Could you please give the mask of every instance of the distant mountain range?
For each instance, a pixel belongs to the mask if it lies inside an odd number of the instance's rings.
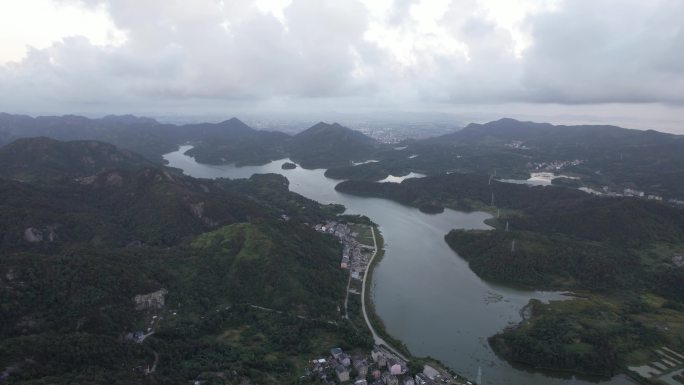
[[[0,148],[0,177],[15,179],[40,179],[69,176],[68,177],[91,175],[106,168],[134,168],[146,166],[150,167],[155,165],[142,156],[130,151],[119,149],[112,144],[91,140],[86,140],[65,142],[45,137],[22,138]]]
[[[428,174],[452,172],[473,172],[486,173],[505,178],[525,178],[535,171],[548,171],[569,173],[581,179],[582,185],[596,189],[608,188],[612,191],[635,190],[653,195],[676,199],[684,198],[684,136],[648,131],[631,130],[613,126],[557,126],[546,123],[523,122],[506,118],[484,124],[471,124],[459,131],[433,138],[407,141],[402,148],[385,145],[361,133],[337,124],[319,123],[293,136],[279,132],[255,130],[234,117],[223,122],[180,125],[162,124],[153,119],[130,116],[109,116],[99,119],[90,119],[78,116],[46,117],[33,118],[20,115],[0,114],[0,141],[8,142],[23,137],[44,136],[62,140],[98,140],[108,142],[122,148],[141,153],[154,162],[162,163],[161,155],[187,143],[195,147],[188,152],[200,162],[214,164],[263,164],[273,160],[289,157],[305,168],[327,168],[329,176],[341,179],[364,179],[379,180],[390,174],[405,175],[412,171]],[[379,160],[379,162],[354,166],[354,161]]]
[[[445,240],[483,278],[537,288],[577,290],[590,299],[535,306],[527,323],[494,336],[492,347],[505,358],[534,366],[609,375],[639,355],[664,345],[682,349],[681,328],[664,328],[660,317],[677,326],[684,315],[684,270],[680,265],[684,241],[684,137],[652,131],[635,131],[612,126],[559,126],[506,119],[468,127],[439,137],[388,146],[339,124],[319,123],[295,135],[255,130],[235,118],[216,124],[171,125],[132,116],[108,116],[97,120],[74,116],[33,118],[0,113],[0,254],[0,362],[11,369],[10,382],[103,383],[114,377],[125,383],[148,383],[143,369],[160,353],[167,364],[177,359],[182,365],[162,364],[154,377],[159,383],[182,383],[209,378],[221,369],[221,381],[239,384],[244,376],[263,384],[292,383],[302,374],[301,364],[332,346],[366,349],[373,345],[368,333],[339,318],[347,277],[338,267],[343,247],[333,237],[313,231],[312,224],[341,219],[339,205],[322,205],[289,191],[287,178],[276,174],[256,175],[248,179],[195,179],[162,165],[162,154],[192,143],[191,153],[199,162],[251,164],[287,157],[307,168],[327,167],[326,175],[347,180],[336,187],[340,192],[389,199],[433,213],[447,208],[490,211],[492,231],[451,231]],[[524,179],[539,171],[567,176],[554,181],[551,187],[530,187],[507,179]],[[426,178],[411,178],[399,183],[376,183],[388,175],[405,175],[411,172],[427,173]],[[130,339],[153,330],[143,345]],[[605,196],[580,192],[577,187],[591,187]],[[611,333],[604,333],[609,318]]]
[[[373,153],[378,145],[375,140],[361,133],[336,124],[320,123],[294,136],[279,132],[255,130],[236,118],[217,123],[206,123],[181,125],[163,124],[153,119],[130,116],[109,116],[99,119],[90,119],[78,116],[44,117],[33,118],[21,115],[4,114],[0,115],[0,144],[19,138],[41,136],[62,140],[100,140],[143,154],[153,161],[161,162],[161,155],[174,150],[181,144],[191,143],[196,147],[189,152],[201,162],[215,164],[233,163],[244,164],[263,164],[289,155],[299,160],[304,167],[316,168],[347,164],[353,159],[362,159]]]
[[[530,145],[561,145],[569,142],[579,148],[583,146],[601,147],[634,145],[661,144],[668,141],[677,141],[684,142],[684,136],[664,133],[651,130],[646,131],[622,128],[617,126],[607,125],[576,125],[572,126],[560,125],[554,125],[547,123],[524,122],[508,118],[498,120],[483,124],[472,123],[458,131],[426,140],[428,141],[446,143],[508,143],[512,141],[523,141]]]

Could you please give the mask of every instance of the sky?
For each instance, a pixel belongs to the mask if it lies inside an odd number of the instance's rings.
[[[33,115],[77,113],[94,116],[112,113],[163,116],[315,115],[364,113],[385,116],[400,112],[453,114],[463,120],[484,121],[507,117],[557,123],[612,123],[628,127],[684,133],[684,0],[192,0],[0,0],[0,111]]]

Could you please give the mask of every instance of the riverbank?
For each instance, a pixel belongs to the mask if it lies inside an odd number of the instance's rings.
[[[367,290],[367,285],[372,284],[373,272],[376,265],[381,261],[384,254],[384,239],[376,225],[374,223],[371,227],[375,250],[373,256],[370,260],[364,277],[362,294],[363,298],[363,314],[377,344],[378,339],[376,334],[380,337],[380,341],[385,343],[386,347],[404,356],[402,358],[407,361],[414,371],[419,372],[427,368],[435,370],[441,378],[446,379],[452,377],[456,384],[464,383],[468,380],[463,376],[459,375],[452,369],[448,367],[438,360],[432,357],[427,357],[421,358],[413,356],[405,344],[388,333],[380,317],[376,314],[371,295],[370,289]]]
[[[388,329],[418,355],[435,357],[457,371],[475,379],[482,369],[483,382],[498,385],[565,385],[569,379],[530,371],[526,368],[513,367],[499,357],[482,341],[499,332],[509,325],[520,321],[520,310],[533,298],[548,301],[558,298],[558,294],[517,289],[484,281],[471,270],[465,260],[457,256],[444,240],[444,235],[453,229],[491,229],[482,222],[495,214],[480,212],[462,212],[446,209],[442,214],[428,215],[416,209],[391,200],[359,197],[339,192],[334,187],[340,182],[324,177],[324,170],[281,169],[285,159],[262,166],[236,167],[232,165],[215,167],[200,164],[180,150],[165,156],[172,166],[180,168],[190,175],[207,178],[248,178],[255,174],[277,173],[287,177],[291,191],[322,203],[344,205],[350,214],[364,214],[377,223],[385,240],[384,254],[391,258],[391,263],[374,263],[372,292],[373,312],[377,312]],[[349,297],[349,318],[360,329],[367,330],[361,311],[362,295],[351,293]],[[626,385],[622,379],[603,381],[602,385]],[[594,381],[575,380],[576,385],[595,385]],[[355,291],[362,292],[359,281]],[[497,301],[489,300],[493,295]]]
[[[376,313],[373,302],[371,298],[371,289],[366,286],[372,285],[373,271],[376,265],[381,261],[384,256],[384,240],[376,225],[372,225],[371,230],[374,238],[375,248],[375,254],[371,259],[365,273],[362,293],[363,297],[364,316],[367,318],[372,334],[376,334],[388,344],[392,348],[408,358],[411,357],[410,351],[401,341],[391,336],[386,330],[382,321]]]

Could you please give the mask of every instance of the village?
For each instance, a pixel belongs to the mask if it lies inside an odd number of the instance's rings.
[[[437,365],[424,365],[421,372],[410,371],[408,361],[393,349],[377,342],[370,354],[359,353],[349,354],[337,347],[332,347],[328,356],[312,359],[301,379],[317,380],[324,384],[385,385],[426,385],[447,384],[472,385],[472,382],[451,374]],[[362,291],[363,279],[375,253],[373,229],[366,225],[350,224],[334,221],[329,221],[324,224],[314,225],[316,231],[333,235],[339,239],[343,246],[343,251],[340,263],[341,269],[348,269],[350,276],[345,301],[345,309],[344,318],[348,317],[346,308],[349,294],[360,295]]]
[[[406,361],[403,360],[383,347],[376,346],[369,355],[356,354],[352,355],[345,353],[341,348],[332,348],[327,357],[313,359],[302,377],[317,380],[326,385],[341,384],[368,385],[420,385],[459,384],[471,385],[471,382],[456,377],[447,372],[428,365],[424,365],[422,371],[414,374],[410,372]]]
[[[348,224],[334,221],[329,221],[324,224],[319,224],[314,227],[317,231],[334,235],[338,238],[343,245],[343,251],[340,263],[341,269],[348,269],[350,272],[351,279],[357,280],[361,280],[369,262],[369,254],[374,250],[373,246],[359,242],[358,237],[363,237],[358,231],[354,231]]]

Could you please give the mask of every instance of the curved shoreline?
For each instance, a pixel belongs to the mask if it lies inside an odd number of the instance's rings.
[[[169,154],[177,158],[165,157],[169,159],[175,159],[176,163],[173,165],[183,170],[189,175],[193,175],[197,174],[197,177],[212,178],[228,177],[233,178],[247,178],[256,173],[277,173],[286,176],[291,183],[290,189],[304,196],[325,204],[325,202],[332,203],[343,204],[348,208],[355,208],[356,212],[360,213],[364,213],[370,217],[376,216],[380,219],[385,219],[386,217],[383,212],[375,209],[375,205],[368,206],[363,199],[356,198],[365,198],[339,192],[335,187],[333,182],[322,176],[320,172],[314,172],[304,169],[298,167],[298,171],[291,174],[283,173],[280,167],[280,163],[276,162],[270,167],[249,167],[242,169],[231,167],[209,167],[196,162],[190,157],[177,154]],[[387,331],[384,325],[384,320],[380,318],[376,310],[374,300],[378,300],[373,296],[379,294],[382,290],[371,292],[371,290],[378,289],[384,289],[385,282],[383,282],[383,287],[368,287],[369,294],[365,295],[361,298],[367,308],[366,315],[368,321],[361,319],[360,314],[357,313],[355,322],[360,328],[364,328],[364,322],[370,322],[372,330],[383,338],[384,341],[389,341],[395,349],[403,352],[403,355],[411,358],[411,364],[416,366],[423,363],[427,363],[432,366],[444,368],[451,372],[446,364],[433,365],[437,360],[428,356],[424,358],[415,356],[410,353],[406,344],[390,335]],[[563,380],[553,375],[549,376],[551,380],[547,383],[541,382],[546,380],[541,380],[532,377],[536,375],[536,371],[532,370],[535,374],[529,375],[530,370],[527,368],[523,369],[515,368],[510,371],[513,376],[523,379],[518,383],[525,383],[526,378],[538,385],[547,385],[552,382],[558,385],[563,384]],[[366,274],[372,277],[366,278],[372,285],[373,279],[372,274],[375,274],[375,267],[382,258],[386,250],[381,249],[383,246],[383,234],[378,224],[373,229],[377,230],[376,237],[377,250],[371,264],[367,268]],[[413,217],[412,213],[405,215],[404,208],[412,209],[416,206],[402,204],[386,197],[377,197],[383,202],[378,202],[379,207],[391,210],[395,210],[400,219]],[[512,300],[516,300],[524,296],[527,300],[519,306],[521,308],[529,301],[529,295],[525,293],[518,295],[518,293],[511,293]],[[491,355],[492,360],[496,362],[507,362],[495,354],[482,350],[483,354],[487,356]],[[394,223],[383,221],[382,223],[389,226],[386,231],[392,230],[390,235],[394,236]],[[498,370],[495,375],[508,381],[507,372]],[[444,234],[455,227],[450,225],[449,228],[439,234],[439,238],[443,238]],[[464,360],[470,362],[472,355],[459,357],[460,360]],[[435,222],[434,226],[441,226],[445,223],[430,220],[429,223]],[[500,328],[485,335],[488,337],[498,332],[502,329]],[[515,319],[520,319],[519,309],[516,309]],[[475,226],[465,218],[464,223],[468,226]],[[330,187],[332,192],[328,192],[327,189],[322,190],[320,186]],[[386,266],[393,271],[390,267],[395,265],[394,260]],[[392,238],[392,245],[397,240],[401,246],[401,240]],[[402,253],[401,249],[393,250],[392,253]],[[493,214],[493,210],[481,210],[488,211],[488,214]],[[546,377],[545,373],[541,372],[541,378]],[[455,365],[462,366],[459,362],[454,362]],[[470,375],[474,377],[475,373],[471,371]],[[454,252],[450,249],[449,256]],[[383,279],[388,277],[383,273]],[[459,380],[464,376],[458,375]],[[468,268],[463,271],[471,271]],[[458,214],[469,214],[467,212]],[[358,289],[362,292],[362,287]],[[447,359],[452,359],[449,355]],[[291,177],[294,177],[294,183]],[[477,347],[479,350],[480,343]]]
[[[439,360],[430,356],[424,357],[417,357],[413,356],[406,345],[401,341],[392,336],[385,330],[380,317],[375,311],[370,295],[370,287],[368,290],[368,295],[366,295],[366,280],[372,280],[372,271],[377,264],[384,255],[384,248],[378,247],[375,233],[377,229],[377,225],[372,225],[371,228],[374,241],[375,250],[369,262],[363,282],[362,291],[362,303],[363,315],[367,325],[373,336],[375,344],[385,348],[398,356],[407,362],[415,361],[422,365],[429,365],[446,374],[453,376],[454,380],[458,380],[464,382],[468,381],[468,378],[456,372],[451,368]],[[380,334],[376,332],[370,317],[367,314],[366,306],[370,307],[371,316],[375,322],[379,323]],[[399,346],[399,349],[393,347],[386,342],[389,338],[394,344]],[[382,235],[377,235],[382,240]]]
[[[394,348],[379,335],[375,330],[367,314],[366,305],[367,301],[370,301],[370,290],[368,296],[366,294],[366,288],[369,275],[372,275],[372,270],[374,267],[375,257],[377,256],[379,249],[377,243],[375,232],[375,226],[371,226],[371,232],[373,239],[374,247],[374,251],[369,261],[367,269],[363,279],[362,288],[362,312],[367,326],[372,334],[375,345],[383,346],[407,362],[410,360],[407,358],[396,349]],[[374,312],[373,316],[378,317],[376,313]]]

